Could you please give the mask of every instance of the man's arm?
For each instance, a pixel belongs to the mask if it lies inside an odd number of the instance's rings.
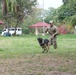
[[[55,29],[56,32],[52,35],[55,36],[59,34],[59,30],[56,26]]]

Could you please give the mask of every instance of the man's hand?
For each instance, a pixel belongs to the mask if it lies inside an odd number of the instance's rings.
[[[54,37],[54,33],[52,36]]]
[[[53,33],[52,38],[54,38],[54,34]]]
[[[47,33],[47,31],[44,32]]]
[[[48,29],[47,30],[46,28],[45,33],[47,33]]]

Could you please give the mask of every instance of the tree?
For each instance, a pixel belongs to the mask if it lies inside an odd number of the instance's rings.
[[[16,30],[17,26],[23,22],[24,17],[26,17],[30,14],[32,13],[32,9],[34,8],[36,4],[36,0],[27,0],[29,1],[23,0],[2,0],[3,8],[3,16],[6,21],[7,21],[7,19],[12,18],[13,18],[17,21],[14,22],[16,22],[15,29]],[[16,31],[15,32],[16,35]],[[8,20],[8,21],[9,21],[10,20]]]
[[[63,5],[62,6],[58,8],[58,18],[60,22],[66,22],[66,26],[67,25],[69,30],[71,30],[73,26],[74,27],[76,24],[76,20],[75,22],[76,18],[76,0],[63,0]]]
[[[50,8],[46,11],[45,11],[47,16],[46,16],[44,20],[45,20],[45,22],[49,23],[50,20],[54,20],[52,21],[57,22],[57,16],[58,18],[57,13],[58,15],[57,10],[58,9]]]
[[[70,17],[76,14],[76,0],[63,0],[63,4],[64,3],[59,9],[58,11],[59,15],[58,13],[59,19],[61,19],[62,21],[66,19],[68,20],[69,18]]]
[[[32,31],[31,32],[34,32],[34,29],[31,29],[30,28],[28,27],[38,22],[42,21],[41,15],[42,13],[42,9],[36,8],[34,8],[33,11],[33,13],[29,14],[29,16],[25,19],[22,27],[23,29],[23,33],[25,34],[29,34],[30,32],[30,30]]]
[[[1,5],[0,6],[0,20],[2,18],[2,14]],[[1,4],[1,0],[0,0],[0,4]]]

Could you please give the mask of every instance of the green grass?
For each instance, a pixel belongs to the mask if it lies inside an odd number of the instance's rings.
[[[48,38],[48,34],[47,36],[39,36],[26,35],[24,36],[7,37],[0,37],[0,43],[1,41],[0,46],[0,58],[5,57],[5,58],[9,57],[7,58],[18,56],[18,57],[21,56],[31,54],[41,54],[42,49],[41,48],[38,43],[37,38],[37,37]],[[72,35],[68,34],[69,35],[59,35],[57,39],[58,47],[57,49],[53,49],[53,48],[51,45],[49,52],[53,53],[52,54],[52,55],[57,56],[70,57],[68,56],[72,57],[70,56],[76,57],[76,35]]]

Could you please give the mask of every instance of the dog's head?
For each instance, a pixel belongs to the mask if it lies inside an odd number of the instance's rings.
[[[42,43],[43,39],[39,37],[38,39],[37,37],[38,42],[41,43]]]

